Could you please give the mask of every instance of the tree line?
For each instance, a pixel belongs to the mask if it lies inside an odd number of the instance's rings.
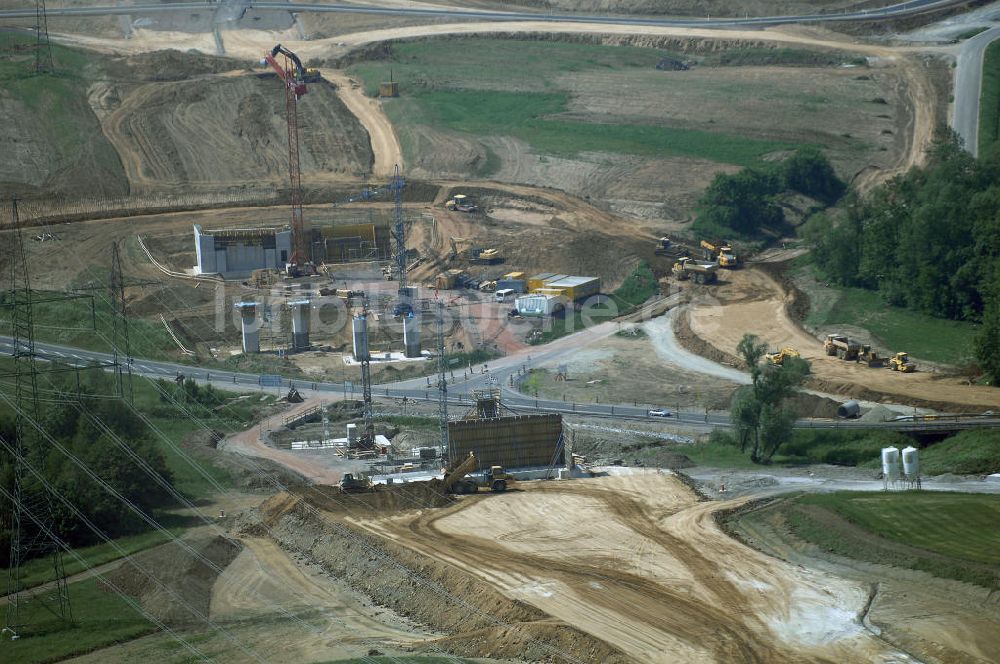
[[[175,500],[131,459],[130,451],[142,459],[157,473],[169,481],[171,476],[162,453],[155,445],[145,424],[116,398],[108,398],[116,389],[113,379],[102,372],[88,371],[80,386],[67,380],[56,384],[70,400],[58,403],[40,402],[37,421],[51,437],[80,461],[84,466],[144,512],[173,505]],[[112,538],[145,531],[149,527],[121,501],[102,488],[88,473],[30,425],[25,424],[20,441],[26,462],[41,478],[27,471],[21,488],[26,502],[33,511],[47,504],[51,506],[53,520],[51,526],[63,541],[73,546],[84,546],[101,541],[70,508],[46,489],[46,482],[99,529]],[[13,412],[3,412],[0,416],[0,436],[7,446],[0,445],[0,482],[9,494],[14,492],[14,458],[5,446],[13,448],[18,440]],[[2,529],[0,533],[0,566],[9,566],[12,504],[5,499],[2,503]],[[21,524],[22,530],[31,538],[38,528],[26,517]]]
[[[833,283],[878,291],[887,303],[942,318],[983,323],[975,344],[978,363],[995,384],[1000,378],[1000,173],[1000,147],[994,146],[976,159],[962,149],[956,139],[951,135],[940,138],[931,150],[927,167],[915,168],[880,187],[864,199],[854,196],[834,214],[817,214],[804,225],[803,234],[814,246],[813,259],[820,272]]]

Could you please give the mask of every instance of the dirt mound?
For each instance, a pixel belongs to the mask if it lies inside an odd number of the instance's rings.
[[[153,81],[177,81],[200,75],[213,74],[249,68],[247,63],[236,59],[212,56],[197,52],[187,52],[172,49],[162,51],[148,52],[114,60],[110,66],[114,72],[119,69],[126,70],[132,80]]]
[[[273,499],[260,509],[273,519],[269,533],[282,548],[300,555],[369,597],[375,602],[424,625],[451,634],[446,638],[428,642],[428,646],[465,656],[508,657],[531,661],[550,660],[557,654],[579,661],[626,662],[618,652],[598,639],[573,629],[522,601],[509,598],[475,576],[404,547],[361,532],[336,518],[325,518],[306,508],[303,499],[286,496]]]
[[[443,507],[454,503],[456,499],[445,493],[440,480],[433,479],[426,482],[415,482],[388,486],[378,485],[375,492],[355,494],[342,494],[338,487],[320,486],[297,489],[293,492],[310,504],[325,511],[341,514],[347,513],[360,517],[369,517],[383,513],[397,512],[418,509]]]
[[[219,575],[211,565],[194,557],[173,543],[168,543],[132,557],[135,562],[126,562],[106,576],[111,585],[140,600],[144,610],[169,625],[182,625],[202,622],[199,615],[208,616],[213,584]],[[198,536],[183,539],[191,548],[212,564],[223,570],[242,551],[242,543],[218,536]],[[110,587],[103,588],[112,593]]]
[[[832,418],[836,417],[839,404],[836,400],[807,393],[800,392],[795,394],[787,400],[787,403],[799,417],[810,418]]]
[[[105,133],[118,152],[132,186],[165,187],[194,182],[199,185],[284,184],[287,178],[288,153],[284,103],[277,80],[251,75],[205,77],[143,84],[135,87],[121,88],[103,97],[108,101],[101,120]],[[329,180],[330,174],[352,175],[370,170],[373,158],[367,132],[337,97],[334,86],[327,83],[313,84],[299,106],[300,156],[303,176]]]
[[[501,658],[534,661],[559,661],[567,658],[552,655],[554,651],[560,653],[571,653],[585,662],[600,662],[604,664],[623,664],[632,661],[610,646],[577,629],[559,621],[540,623],[523,623],[470,632],[429,642],[430,646],[464,657]]]

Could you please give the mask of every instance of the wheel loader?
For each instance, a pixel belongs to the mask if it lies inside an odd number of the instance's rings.
[[[907,352],[897,352],[889,361],[888,365],[891,370],[906,373],[911,373],[915,371],[917,365],[909,360]]]

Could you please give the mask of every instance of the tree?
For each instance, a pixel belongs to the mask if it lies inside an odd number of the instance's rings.
[[[749,451],[751,460],[755,463],[767,463],[781,446],[790,439],[795,418],[794,413],[784,405],[784,401],[791,396],[809,373],[809,364],[800,358],[786,358],[780,367],[763,360],[768,347],[753,334],[745,334],[738,345],[738,352],[746,364],[751,376],[751,385],[741,388],[734,396],[731,408],[731,416],[738,444],[742,452]]]
[[[696,222],[699,231],[717,234],[732,231],[743,236],[754,236],[764,229],[779,229],[784,226],[784,214],[782,209],[772,201],[772,196],[782,190],[781,178],[772,171],[745,169],[732,175],[721,173],[716,175],[700,201],[703,211]]]
[[[785,187],[816,199],[827,205],[833,205],[843,194],[847,186],[839,179],[830,163],[820,151],[814,148],[806,148],[796,151],[794,155],[781,164],[784,174]]]
[[[1000,304],[994,296],[984,313],[982,329],[976,337],[974,343],[976,357],[982,369],[994,386],[1000,385]]]

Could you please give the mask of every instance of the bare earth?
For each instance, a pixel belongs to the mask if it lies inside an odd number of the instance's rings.
[[[773,348],[793,346],[811,363],[814,377],[823,382],[826,390],[851,395],[853,389],[863,388],[891,395],[907,396],[928,401],[944,401],[993,408],[1000,406],[1000,396],[994,388],[967,384],[959,378],[920,370],[912,374],[901,374],[884,369],[872,369],[858,363],[848,362],[826,355],[819,340],[806,332],[791,319],[785,308],[786,297],[777,283],[756,269],[725,271],[721,278],[726,282],[711,292],[716,302],[704,302],[689,309],[690,326],[697,335],[722,352],[735,357],[737,344],[745,333],[756,334]]]
[[[865,631],[856,619],[868,596],[862,586],[771,559],[729,538],[716,527],[712,514],[730,503],[699,503],[692,492],[671,476],[651,473],[558,483],[524,483],[521,491],[463,501],[451,508],[355,522],[358,526],[449,565],[457,566],[496,588],[617,647],[634,662],[831,661],[891,662],[908,659]]]

